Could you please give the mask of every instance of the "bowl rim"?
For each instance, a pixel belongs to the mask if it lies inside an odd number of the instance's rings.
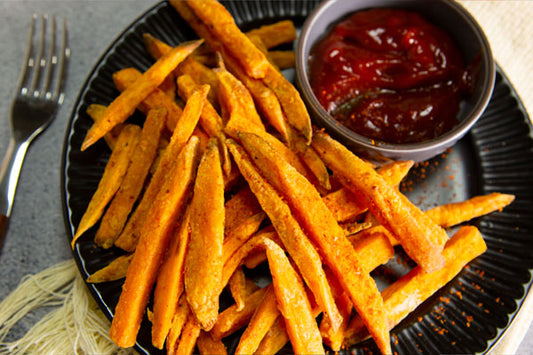
[[[375,151],[387,156],[398,155],[403,153],[416,154],[424,153],[429,150],[442,151],[464,136],[480,117],[486,108],[492,95],[495,81],[496,66],[491,47],[486,35],[477,21],[464,6],[452,0],[435,0],[447,5],[468,24],[479,41],[482,52],[480,64],[486,67],[487,73],[482,78],[482,89],[479,98],[471,108],[471,113],[459,122],[454,128],[435,138],[421,142],[397,144],[377,141],[357,133],[344,126],[327,113],[314,94],[309,81],[307,56],[304,52],[306,46],[312,47],[314,43],[308,44],[308,34],[320,16],[337,2],[342,0],[326,0],[319,4],[306,19],[301,29],[296,46],[296,63],[295,68],[296,80],[302,94],[315,113],[320,125],[340,136],[344,140],[363,148]],[[328,26],[338,21],[340,17],[329,22]],[[374,7],[381,7],[377,1]]]

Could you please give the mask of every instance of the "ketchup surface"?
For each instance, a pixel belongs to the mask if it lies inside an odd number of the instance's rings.
[[[310,60],[310,82],[316,96],[323,107],[339,122],[350,129],[371,139],[391,143],[408,143],[419,142],[436,137],[451,129],[456,124],[460,101],[469,93],[470,79],[460,52],[447,34],[414,12],[400,9],[378,8],[357,12],[337,24],[332,31],[312,48]]]

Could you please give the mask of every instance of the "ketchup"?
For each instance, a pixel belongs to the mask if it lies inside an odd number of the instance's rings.
[[[312,49],[310,59],[310,82],[316,96],[323,107],[339,122],[350,129],[371,139],[391,143],[408,143],[419,142],[439,136],[454,127],[462,98],[468,94],[470,89],[470,76],[465,68],[461,54],[447,33],[430,23],[417,13],[402,9],[376,8],[354,13],[339,23],[321,40]]]

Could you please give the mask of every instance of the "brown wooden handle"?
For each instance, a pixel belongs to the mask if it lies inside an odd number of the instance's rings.
[[[9,219],[8,217],[4,215],[0,215],[0,254],[1,254],[3,247],[5,239],[5,235],[6,236],[8,227]]]

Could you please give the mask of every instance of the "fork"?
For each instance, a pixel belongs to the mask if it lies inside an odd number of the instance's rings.
[[[27,47],[25,60],[11,108],[11,137],[6,154],[0,167],[0,254],[3,246],[13,205],[18,180],[26,152],[30,144],[36,136],[46,129],[55,116],[58,107],[62,104],[64,97],[64,84],[66,76],[66,68],[70,52],[67,41],[67,35],[66,20],[63,20],[61,44],[56,43],[58,35],[56,27],[56,20],[53,15],[50,22],[47,15],[42,15],[40,23],[40,34],[34,33],[38,22],[38,15],[33,15],[31,22],[30,33]],[[46,32],[50,26],[50,34]]]

